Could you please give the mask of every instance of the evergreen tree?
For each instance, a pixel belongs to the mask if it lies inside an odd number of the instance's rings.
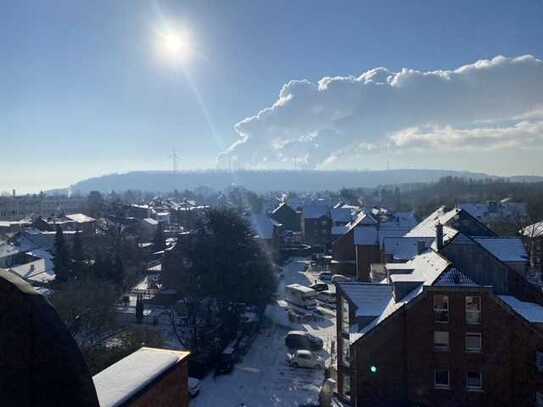
[[[113,283],[120,289],[123,289],[124,287],[126,277],[124,265],[122,260],[119,254],[117,254],[113,262],[112,267],[112,271],[111,275]]]
[[[79,279],[83,277],[86,266],[85,261],[85,256],[81,236],[81,232],[78,231],[75,235],[73,244],[72,253],[72,270],[75,277]]]
[[[53,260],[55,272],[56,277],[55,278],[57,282],[61,283],[65,282],[69,280],[71,276],[70,269],[70,259],[68,249],[65,240],[63,232],[60,226],[57,224],[54,246],[54,258]]]

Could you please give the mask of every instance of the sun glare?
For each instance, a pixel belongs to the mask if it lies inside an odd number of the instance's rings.
[[[187,30],[178,30],[168,29],[159,33],[158,38],[158,48],[162,58],[172,63],[179,64],[185,64],[189,62],[193,55],[193,46],[190,34]]]

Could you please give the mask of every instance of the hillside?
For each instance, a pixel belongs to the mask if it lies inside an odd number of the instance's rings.
[[[433,182],[445,176],[450,176],[474,179],[495,178],[486,174],[456,171],[406,169],[402,170],[372,171],[332,171],[298,170],[241,171],[233,172],[218,170],[194,171],[181,171],[177,173],[162,171],[131,172],[123,174],[112,174],[81,181],[71,186],[73,192],[87,193],[93,190],[104,192],[130,190],[139,190],[155,192],[164,192],[205,187],[220,190],[232,185],[240,185],[256,192],[262,192],[282,190],[301,191],[338,190],[342,188],[371,188],[381,185],[391,185]]]

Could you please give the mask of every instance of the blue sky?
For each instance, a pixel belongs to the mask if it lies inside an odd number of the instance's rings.
[[[169,169],[169,154],[173,147],[181,154],[180,169],[215,167],[217,156],[239,138],[233,126],[276,102],[282,86],[292,80],[306,79],[316,84],[324,76],[357,76],[377,66],[397,73],[404,67],[423,71],[448,70],[500,55],[515,57],[527,54],[543,58],[543,1],[388,1],[141,1],[127,0],[83,2],[79,1],[3,1],[0,16],[0,58],[2,66],[0,73],[0,137],[2,148],[0,190],[35,190],[64,186],[89,176],[143,169]],[[417,144],[418,149],[386,155],[394,167],[455,168],[502,174],[543,173],[534,152],[527,153],[527,159],[518,160],[518,149],[471,151],[460,155],[457,150],[431,155]],[[188,29],[198,54],[181,69],[174,69],[156,56],[156,30],[167,22]],[[384,169],[383,154],[366,157],[363,153],[345,160],[350,168]],[[341,168],[328,157],[337,155],[336,145],[316,157],[327,164],[306,162],[318,168]],[[437,130],[416,130],[409,140],[445,137],[442,122]],[[265,155],[270,152],[262,150],[256,135],[247,148]],[[275,166],[292,167],[292,157],[282,156]],[[454,124],[452,131],[474,125],[464,121]],[[298,123],[282,122],[288,134]],[[268,131],[257,122],[259,134]],[[519,110],[514,110],[508,119],[518,116]],[[338,143],[349,144],[340,134]],[[333,136],[326,143],[335,144]],[[538,107],[537,99],[529,104]]]

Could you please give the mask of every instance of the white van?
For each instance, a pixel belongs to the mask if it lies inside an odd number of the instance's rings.
[[[292,284],[287,286],[286,287],[286,300],[287,302],[296,306],[311,310],[316,309],[316,300],[317,292],[311,288],[298,284]]]

